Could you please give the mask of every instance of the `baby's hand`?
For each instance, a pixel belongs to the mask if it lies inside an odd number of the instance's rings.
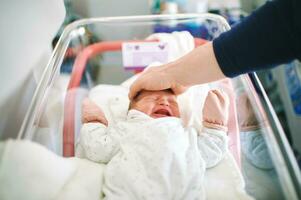
[[[82,123],[97,122],[101,123],[107,126],[108,126],[108,122],[103,112],[94,102],[87,98],[85,98],[82,104]]]
[[[204,104],[203,113],[203,123],[204,127],[217,129],[220,130],[227,131],[228,118],[229,114],[229,98],[227,94],[221,91],[217,90],[212,90],[210,91],[209,91]]]

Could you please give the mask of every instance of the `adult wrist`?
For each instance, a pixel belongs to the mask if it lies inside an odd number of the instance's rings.
[[[214,54],[212,42],[208,42],[208,43],[198,47],[189,53],[177,60],[173,62],[167,64],[164,68],[165,72],[171,77],[171,80],[180,85],[185,87],[214,81],[221,79],[226,77],[220,69]]]

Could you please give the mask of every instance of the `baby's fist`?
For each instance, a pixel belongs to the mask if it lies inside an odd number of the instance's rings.
[[[227,127],[229,114],[229,98],[227,94],[221,91],[217,90],[212,90],[210,91],[209,91],[204,104],[203,113],[203,125],[208,128],[212,128],[220,130],[227,131]]]
[[[108,124],[108,122],[103,112],[94,102],[87,98],[85,98],[82,104],[82,123],[97,122],[101,123],[107,126]]]

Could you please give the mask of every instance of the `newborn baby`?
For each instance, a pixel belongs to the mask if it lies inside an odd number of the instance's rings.
[[[80,140],[77,146],[77,152],[83,152],[81,156],[96,162],[107,164],[104,173],[104,186],[103,191],[106,199],[121,199],[136,200],[147,199],[155,200],[205,199],[203,184],[205,170],[218,164],[227,150],[227,138],[226,134],[227,128],[229,101],[225,94],[217,90],[210,91],[205,102],[203,112],[203,130],[197,130],[192,127],[183,127],[177,102],[177,98],[170,89],[162,91],[142,91],[130,104],[127,119],[108,127],[107,121],[101,109],[96,106],[93,102],[86,100],[83,105],[83,120],[84,124],[81,130]]]

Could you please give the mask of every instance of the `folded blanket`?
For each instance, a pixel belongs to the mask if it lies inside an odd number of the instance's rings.
[[[20,140],[9,140],[5,142],[0,142],[0,160],[0,199],[3,200],[30,200],[47,200],[60,199],[65,200],[96,199],[100,199],[103,179],[103,166],[89,161],[77,158],[72,158],[68,159],[58,156],[39,144],[28,141]]]

